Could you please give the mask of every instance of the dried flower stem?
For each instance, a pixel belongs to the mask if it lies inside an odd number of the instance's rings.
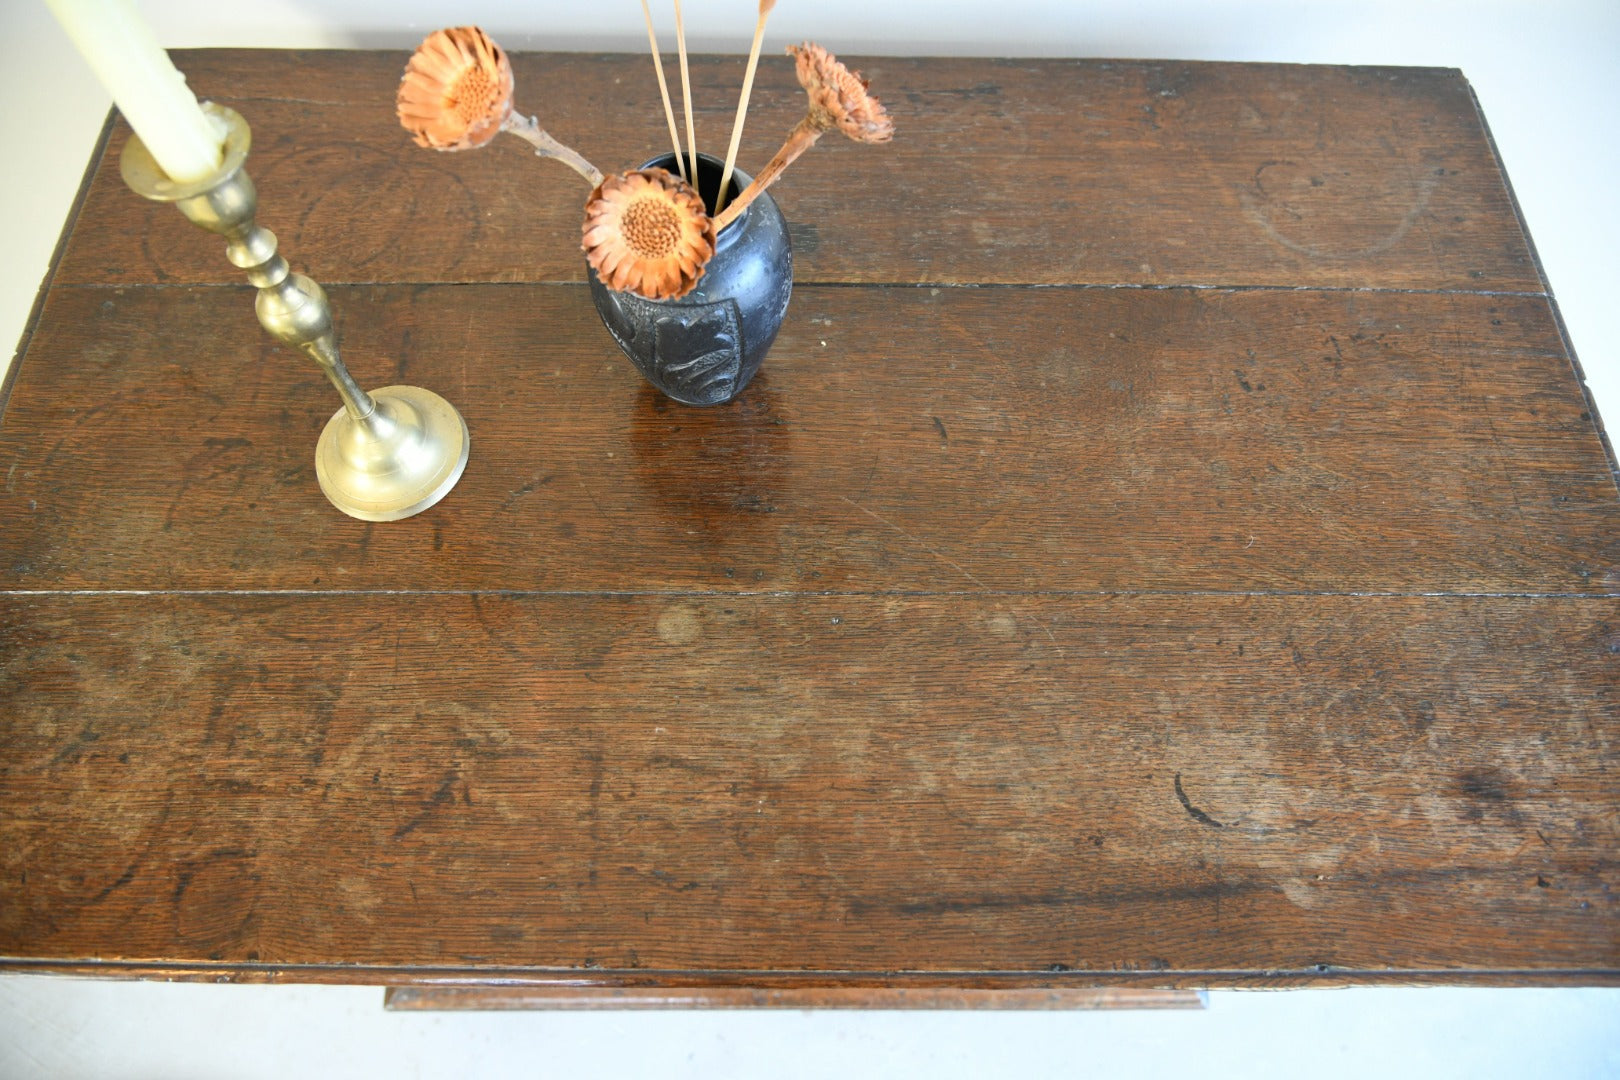
[[[647,0],[640,0],[648,33],[650,49],[655,66],[656,74],[678,171],[683,180],[688,180],[687,168],[682,156],[682,150],[672,104],[650,11]]]
[[[784,170],[818,140],[826,129],[807,116],[792,129],[785,143],[737,199],[715,218],[716,234],[723,230],[746,210],[753,200],[777,179]]]
[[[520,137],[531,144],[539,156],[559,160],[581,175],[593,188],[602,182],[604,175],[579,154],[558,141],[538,125],[537,117],[525,117],[515,111],[503,122],[502,129]]]
[[[678,51],[682,81],[683,101],[688,147],[690,154],[690,168],[689,181],[696,190],[698,179],[698,153],[696,144],[688,60],[681,5],[679,0],[674,0]]]
[[[738,152],[747,110],[761,49],[767,18],[775,4],[775,0],[760,0],[758,17],[729,147],[716,200],[716,212],[723,210],[726,202],[726,197]]]

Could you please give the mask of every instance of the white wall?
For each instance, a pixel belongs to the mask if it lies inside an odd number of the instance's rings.
[[[477,1013],[383,1013],[380,988],[113,984],[35,976],[0,980],[0,1075],[10,1080],[147,1077],[258,1080],[430,1077],[703,1080],[1038,1080],[1368,1080],[1605,1080],[1620,1076],[1620,1041],[1614,1038],[1620,990],[1369,989],[1280,993],[1230,991],[1211,994],[1208,1011],[907,1013],[826,1011]]]

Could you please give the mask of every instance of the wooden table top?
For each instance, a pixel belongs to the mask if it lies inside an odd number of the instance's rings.
[[[413,382],[449,397],[473,432],[468,472],[446,502],[410,521],[364,525],[329,508],[314,479],[314,441],[337,402],[315,366],[267,338],[219,241],[123,187],[116,166],[127,128],[110,122],[32,323],[0,423],[0,967],[114,974],[419,984],[478,980],[578,986],[1201,986],[1409,982],[1620,983],[1620,509],[1615,468],[1471,91],[1456,70],[1089,61],[857,59],[899,129],[887,148],[824,140],[775,189],[792,229],[797,281],[786,324],[760,376],[733,405],[697,411],[662,400],[619,354],[592,310],[577,244],[583,184],[514,140],[453,156],[413,148],[391,114],[403,53],[179,52],[193,85],[249,119],[262,221],[333,298],[347,361],[362,385]],[[656,86],[643,56],[516,55],[518,105],[606,169],[643,161],[665,138]],[[757,169],[802,109],[787,60],[763,63],[740,164]],[[696,60],[699,137],[724,141],[742,59]]]

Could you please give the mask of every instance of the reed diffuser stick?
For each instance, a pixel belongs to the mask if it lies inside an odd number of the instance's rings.
[[[698,153],[696,145],[687,49],[680,0],[674,0],[674,5],[678,50],[682,81],[684,114],[687,132],[687,142],[690,155],[690,182],[696,191],[698,187]]]
[[[748,105],[759,58],[768,15],[775,5],[776,0],[760,0],[759,9],[751,50],[728,151],[716,200],[716,213],[724,209],[741,139]]]
[[[686,165],[682,157],[682,150],[672,104],[650,11],[647,0],[641,0],[649,38],[649,43],[673,148],[678,172],[683,180],[688,180]]]

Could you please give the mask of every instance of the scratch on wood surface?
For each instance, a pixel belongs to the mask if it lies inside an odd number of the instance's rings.
[[[990,588],[966,569],[920,539],[907,532],[895,523],[872,511],[844,495],[838,495],[840,499],[893,530],[905,539],[932,555],[940,561],[956,570],[973,583],[983,589]]]
[[[453,804],[455,784],[462,781],[459,765],[452,765],[445,773],[436,791],[429,797],[418,804],[418,812],[394,830],[392,836],[396,841],[404,838],[428,820],[435,810]],[[465,800],[470,803],[470,796]]]
[[[397,682],[400,668],[401,636],[400,628],[396,625],[393,637],[392,664],[390,675],[390,694],[397,690]]]
[[[510,495],[500,504],[499,509],[503,511],[508,510],[521,499],[554,480],[556,474],[544,474],[536,473],[526,482],[512,491]]]
[[[580,489],[595,510],[603,522],[611,526],[612,522],[589,488],[579,477],[572,477]]]
[[[1224,824],[1216,820],[1202,810],[1193,805],[1184,790],[1181,781],[1181,775],[1178,771],[1174,778],[1174,790],[1177,797],[1183,807],[1190,816],[1201,824],[1214,828],[1225,828]]]

